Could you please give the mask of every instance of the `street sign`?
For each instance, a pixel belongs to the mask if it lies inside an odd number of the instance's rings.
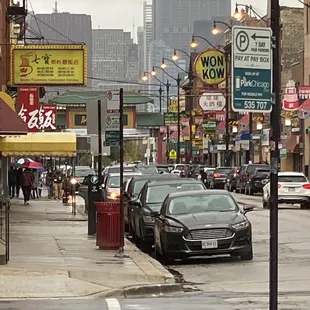
[[[107,94],[107,112],[110,113],[118,113],[119,111],[120,102],[119,95],[119,90],[117,91],[108,91]]]
[[[86,106],[87,118],[87,134],[98,134],[98,100],[93,100],[88,102],[87,102]],[[105,130],[105,125],[106,107],[106,103],[105,105],[103,101],[101,104],[101,116],[102,132],[106,131]]]
[[[169,159],[176,160],[177,158],[177,152],[175,150],[171,150],[169,153]]]
[[[120,138],[119,131],[107,131],[105,137],[105,145],[108,146],[119,146],[120,142]]]
[[[119,124],[120,118],[120,117],[119,113],[108,113],[105,119],[105,127],[106,131],[115,131],[119,130],[120,122]]]
[[[200,96],[199,101],[199,105],[203,111],[222,111],[225,107],[225,98],[222,93],[204,93]]]
[[[251,27],[234,25],[232,28],[232,72],[231,82],[232,92],[232,109],[236,112],[253,112],[264,113],[271,112],[272,108],[272,33],[270,28]]]

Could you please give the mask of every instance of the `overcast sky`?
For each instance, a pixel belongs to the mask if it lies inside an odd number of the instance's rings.
[[[58,0],[58,9],[60,12],[81,13],[92,14],[93,28],[117,28],[132,32],[133,28],[133,20],[135,20],[135,32],[138,26],[142,26],[143,12],[143,0],[89,0],[87,1],[83,0]],[[28,9],[36,12],[37,13],[51,13],[55,5],[55,0],[28,0]],[[242,3],[251,5],[260,13],[265,14],[266,10],[267,0],[243,0]],[[280,5],[293,6],[302,6],[298,0],[280,0]],[[235,3],[240,1],[232,0],[232,9],[234,11]],[[147,1],[151,4],[151,0]]]

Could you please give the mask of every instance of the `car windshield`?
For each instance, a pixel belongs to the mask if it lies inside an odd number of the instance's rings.
[[[136,181],[134,185],[133,194],[135,196],[137,196],[140,192],[142,188],[147,181],[148,180],[138,180],[140,181]]]
[[[120,177],[119,175],[117,176],[113,176],[109,177],[108,183],[108,187],[111,188],[120,188]],[[125,182],[129,179],[133,177],[132,175],[124,175],[123,177],[123,181]]]
[[[141,173],[144,174],[158,174],[158,171],[156,167],[152,166],[139,166],[139,168],[138,168]]]
[[[305,176],[299,175],[287,175],[283,176],[278,176],[278,182],[281,183],[305,183],[307,182],[307,178],[306,180]]]
[[[227,174],[231,172],[232,168],[218,168],[216,169],[215,169],[214,173],[225,174]]]
[[[168,167],[157,167],[157,170],[160,172],[164,172],[169,173],[170,171]]]
[[[87,177],[89,175],[95,175],[95,174],[94,170],[93,170],[89,168],[88,169],[86,168],[84,169],[76,169],[75,172],[75,176],[79,178],[83,177]]]
[[[213,212],[227,212],[238,211],[238,208],[234,200],[230,196],[226,195],[209,195],[191,195],[184,197],[185,196],[172,199],[169,206],[169,213],[172,215],[177,215],[198,213]]]
[[[184,165],[176,165],[175,170],[179,170],[182,171],[186,169],[188,167]]]
[[[181,184],[179,183],[175,183],[177,184],[172,184],[159,186],[149,187],[147,192],[146,203],[161,203],[163,202],[167,195],[176,192],[180,192],[198,190],[203,190],[205,189],[202,183],[185,183]]]

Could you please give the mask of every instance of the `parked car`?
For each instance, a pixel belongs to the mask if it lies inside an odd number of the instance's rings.
[[[154,217],[151,216],[151,212],[155,211],[159,211],[164,200],[167,195],[173,192],[206,190],[203,183],[197,180],[188,178],[190,179],[178,179],[156,182],[147,182],[142,188],[138,198],[133,203],[134,208],[132,222],[133,236],[136,243],[142,250],[148,250],[152,248],[154,240]]]
[[[127,180],[127,186],[124,192],[124,205],[125,223],[125,227],[131,236],[133,231],[132,226],[132,219],[134,207],[133,206],[134,201],[137,199],[140,192],[146,182],[156,181],[159,182],[167,180],[174,179],[179,179],[178,175],[174,175],[169,173],[170,174],[144,175],[135,176]]]
[[[108,174],[104,181],[102,188],[103,188],[103,197],[104,201],[115,201],[119,200],[120,194],[120,174],[118,173],[112,173]],[[142,173],[138,171],[134,172],[124,172],[123,177],[124,178],[124,182],[128,179],[129,179],[135,176],[142,175]]]
[[[248,164],[241,166],[241,167],[236,177],[236,192],[239,193],[245,193],[245,189],[250,175],[252,175],[255,170],[258,169],[269,169],[270,167],[269,165],[265,164]]]
[[[263,187],[269,182],[270,170],[271,169],[257,169],[252,173],[254,174],[249,175],[248,181],[246,185],[245,192],[246,195],[252,195],[255,193],[262,193],[263,191]]]
[[[157,166],[153,165],[140,165],[136,167],[138,168],[138,170],[143,174],[147,175],[154,174],[159,174],[159,172],[157,168]]]
[[[308,180],[304,174],[299,172],[278,172],[278,203],[291,204],[300,204],[301,209],[310,209],[310,184]],[[271,205],[270,194],[270,181],[263,188],[263,207],[269,209]]]
[[[231,170],[233,168],[231,167],[216,167],[212,175],[211,177],[210,175],[210,189],[224,189],[225,187],[227,176]]]
[[[226,179],[225,186],[225,187],[228,191],[233,192],[236,188],[236,179],[237,175],[239,172],[239,168],[237,167],[233,167],[228,174]]]
[[[240,256],[242,260],[253,260],[252,239],[252,233],[251,224],[245,214],[253,210],[253,206],[244,206],[242,211],[234,199],[229,192],[222,190],[208,190],[206,191],[200,191],[176,192],[169,194],[164,201],[160,210],[156,210],[151,214],[155,217],[154,232],[154,245],[156,258],[167,262],[176,258],[204,255],[202,256],[230,254],[232,256]]]

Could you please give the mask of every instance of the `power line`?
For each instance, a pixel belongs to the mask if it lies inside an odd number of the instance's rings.
[[[65,35],[59,31],[52,27],[46,23],[44,22],[40,19],[35,16],[35,14],[33,14],[27,13],[31,16],[35,18],[36,18],[36,20],[40,22],[46,26],[50,29],[54,31],[58,34],[60,35],[69,41],[74,44],[76,44],[76,42],[75,42]]]
[[[42,38],[42,35],[39,24],[38,23],[37,19],[35,16],[36,25],[37,23],[38,30],[40,34],[40,38]],[[32,11],[34,12],[34,11],[31,0],[29,0],[29,3]]]

